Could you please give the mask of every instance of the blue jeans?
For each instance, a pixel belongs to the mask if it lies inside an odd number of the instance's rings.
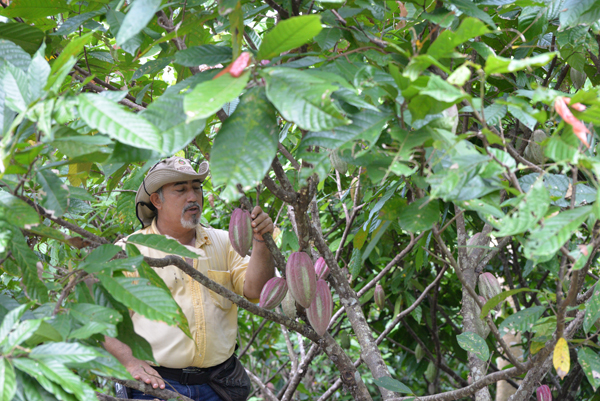
[[[208,384],[196,385],[185,385],[170,379],[163,379],[165,382],[165,389],[177,392],[196,401],[222,401],[220,397],[216,394]],[[132,388],[131,399],[150,400],[154,400],[156,397],[145,394]]]

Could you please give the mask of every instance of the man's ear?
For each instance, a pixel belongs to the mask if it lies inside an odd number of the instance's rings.
[[[157,193],[152,193],[150,196],[150,200],[152,204],[157,208],[155,209],[161,210],[162,208],[162,203],[160,197]]]

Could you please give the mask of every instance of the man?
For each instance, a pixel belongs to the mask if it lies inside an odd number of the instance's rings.
[[[193,340],[186,336],[179,328],[148,319],[136,313],[132,315],[135,331],[150,343],[158,366],[152,366],[147,362],[135,358],[127,345],[114,338],[107,338],[105,346],[127,369],[134,378],[157,388],[175,390],[195,400],[210,401],[246,399],[250,386],[245,372],[233,354],[237,335],[237,306],[227,299],[207,289],[174,266],[154,269],[164,281],[187,317]],[[214,281],[251,300],[259,298],[263,285],[274,275],[273,258],[264,243],[262,235],[273,232],[273,223],[269,216],[257,205],[251,213],[254,240],[251,257],[241,257],[232,248],[226,231],[203,227],[199,223],[203,205],[202,183],[208,174],[208,162],[203,162],[196,173],[188,160],[180,157],[171,157],[156,164],[147,174],[136,194],[136,213],[144,228],[136,233],[160,234],[174,238],[182,244],[198,248],[205,257],[185,260]],[[151,257],[165,257],[165,253],[138,245],[142,254]],[[131,398],[142,399],[155,399],[134,390]],[[224,388],[218,383],[235,383],[231,388]],[[229,395],[223,391],[232,391]]]

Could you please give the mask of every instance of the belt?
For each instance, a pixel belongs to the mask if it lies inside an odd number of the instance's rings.
[[[208,368],[203,368],[191,367],[180,369],[161,367],[152,367],[158,372],[162,378],[173,380],[185,385],[198,385],[208,383],[212,372],[214,371],[214,367]]]

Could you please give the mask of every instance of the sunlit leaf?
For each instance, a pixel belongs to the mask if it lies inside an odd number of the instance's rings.
[[[257,56],[258,60],[269,59],[275,57],[284,52],[301,46],[317,35],[322,30],[320,16],[316,15],[307,15],[303,16],[293,17],[286,20],[282,21],[274,28],[264,36],[262,43],[258,51]]]

